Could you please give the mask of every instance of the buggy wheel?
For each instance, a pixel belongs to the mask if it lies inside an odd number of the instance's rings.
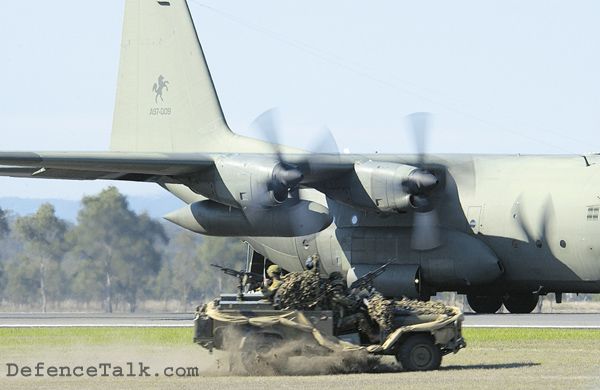
[[[406,371],[422,371],[435,370],[439,368],[441,364],[442,356],[441,352],[438,346],[434,344],[433,339],[430,335],[416,334],[408,337],[400,346],[396,355],[396,359]]]

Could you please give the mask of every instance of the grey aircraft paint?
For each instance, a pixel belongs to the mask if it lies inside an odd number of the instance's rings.
[[[63,152],[0,152],[0,176],[88,180],[104,179],[155,182],[189,204],[165,217],[190,230],[204,234],[243,237],[257,251],[290,271],[302,270],[305,258],[318,253],[324,272],[370,269],[390,260],[393,265],[384,287],[391,294],[428,296],[438,291],[460,291],[484,302],[479,311],[494,311],[502,301],[516,311],[527,311],[532,297],[550,292],[600,292],[600,168],[597,156],[445,155],[358,155],[308,152],[236,135],[227,125],[185,0],[160,1],[126,0],[116,103],[110,152],[91,153]],[[415,129],[425,126],[415,122]],[[422,121],[423,115],[412,117]]]

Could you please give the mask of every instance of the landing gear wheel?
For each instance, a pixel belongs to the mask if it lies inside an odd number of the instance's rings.
[[[498,296],[467,295],[467,300],[471,309],[477,313],[484,314],[492,314],[497,312],[501,308],[502,304],[502,297]]]
[[[538,304],[539,298],[539,294],[522,293],[518,294],[511,294],[507,295],[504,299],[504,305],[509,312],[515,314],[527,314],[532,312]]]
[[[418,335],[412,335],[402,343],[396,355],[396,359],[406,371],[425,371],[438,369],[441,365],[442,355],[439,347],[434,344],[433,339],[430,335]]]

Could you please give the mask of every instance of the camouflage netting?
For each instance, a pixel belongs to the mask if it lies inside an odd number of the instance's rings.
[[[454,308],[447,306],[440,302],[430,301],[426,302],[404,298],[400,300],[385,299],[379,292],[373,292],[367,301],[367,304],[369,316],[385,331],[389,331],[394,328],[393,320],[395,315],[403,313],[410,315],[445,315],[452,316],[454,313]]]
[[[397,311],[403,310],[413,312],[417,314],[432,315],[451,315],[455,312],[453,308],[444,304],[440,302],[432,301],[425,301],[414,300],[403,298],[402,300],[398,300],[394,301],[394,309]]]
[[[394,308],[394,303],[392,300],[386,299],[378,292],[374,292],[367,300],[367,305],[369,317],[377,323],[383,330],[388,331],[393,328]]]
[[[286,326],[311,335],[318,344],[332,351],[356,351],[363,350],[364,348],[339,339],[335,337],[329,336],[322,334],[306,316],[302,312],[296,311],[282,311],[281,314],[273,315],[250,316],[240,313],[224,312],[218,309],[218,301],[214,301],[207,304],[205,310],[207,316],[218,321],[238,325],[242,325],[246,324],[262,328],[278,325]]]
[[[280,308],[285,309],[305,310],[315,307],[321,297],[322,281],[317,273],[313,271],[292,272],[285,276],[282,283],[277,292],[276,299]]]

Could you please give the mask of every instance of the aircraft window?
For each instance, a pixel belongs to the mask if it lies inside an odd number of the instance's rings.
[[[170,2],[168,1],[158,1],[158,4],[162,6],[170,6]]]
[[[600,207],[588,207],[587,214],[587,220],[590,221],[596,221],[599,219]]]
[[[564,240],[560,240],[560,245],[562,248],[566,248],[566,241]]]

